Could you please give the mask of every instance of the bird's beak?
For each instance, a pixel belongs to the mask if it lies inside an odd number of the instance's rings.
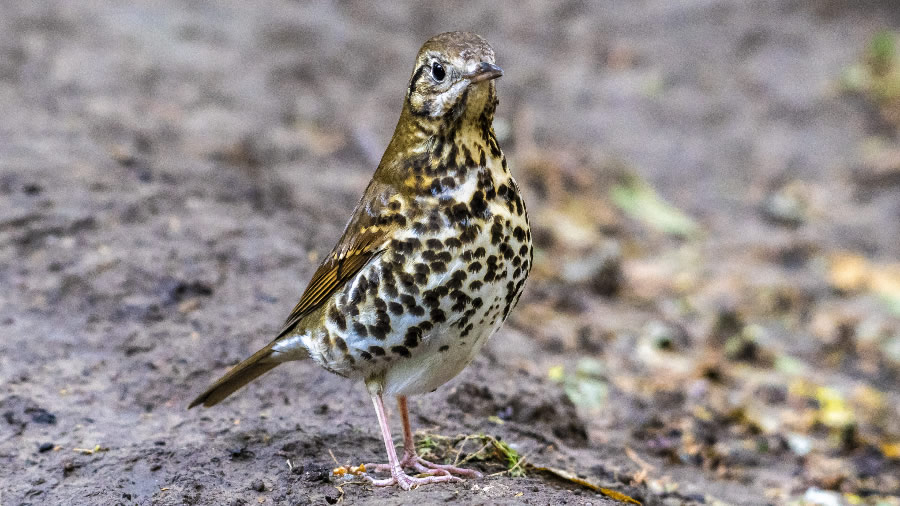
[[[503,70],[498,66],[494,64],[486,62],[480,62],[474,70],[463,75],[462,77],[469,80],[471,85],[472,84],[501,77],[503,74]]]

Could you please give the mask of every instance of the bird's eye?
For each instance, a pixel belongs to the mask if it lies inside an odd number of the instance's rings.
[[[438,62],[434,62],[432,65],[432,74],[435,80],[439,82],[443,80],[446,74],[445,70],[442,64]]]

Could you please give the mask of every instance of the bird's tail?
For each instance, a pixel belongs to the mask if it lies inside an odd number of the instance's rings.
[[[272,351],[272,344],[265,347],[234,367],[190,403],[189,409],[201,404],[205,407],[210,407],[220,402],[251,381],[279,365],[282,361],[275,359],[273,355],[278,355]]]

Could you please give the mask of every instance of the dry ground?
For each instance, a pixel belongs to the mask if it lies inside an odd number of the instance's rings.
[[[900,29],[900,10],[893,1],[714,0],[599,2],[334,2],[43,1],[0,3],[0,504],[418,504],[466,503],[601,504],[613,500],[528,467],[524,478],[474,438],[453,446],[440,436],[487,434],[505,441],[531,464],[565,469],[649,504],[781,504],[798,500],[897,504],[900,499],[900,280],[900,150],[895,119],[865,83],[845,92],[848,69],[867,72],[867,49],[880,30]],[[214,409],[186,411],[187,402],[227,368],[266,342],[293,305],[322,255],[330,250],[392,132],[415,51],[429,35],[463,27],[490,39],[506,72],[500,83],[499,135],[526,193],[538,243],[537,266],[516,313],[475,364],[438,392],[411,401],[421,445],[439,456],[466,458],[492,476],[483,480],[413,491],[377,490],[332,476],[333,458],[345,465],[383,459],[384,452],[365,390],[306,363],[287,364]]]

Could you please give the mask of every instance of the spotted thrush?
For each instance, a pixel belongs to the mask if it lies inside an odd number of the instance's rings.
[[[314,273],[312,280],[273,341],[229,371],[189,405],[213,406],[258,376],[284,362],[310,358],[329,371],[348,378],[363,380],[374,404],[390,463],[373,466],[373,471],[390,471],[391,478],[369,480],[377,486],[397,485],[407,490],[420,484],[461,480],[458,476],[479,477],[476,471],[428,462],[416,455],[409,422],[407,396],[435,391],[467,366],[516,305],[533,262],[530,226],[519,189],[508,168],[491,124],[498,101],[494,81],[503,74],[488,43],[475,33],[451,32],[431,37],[419,51],[396,130],[374,174],[336,246]],[[394,448],[382,396],[396,396],[404,428],[404,457],[399,459]],[[404,473],[407,467],[416,470],[416,477]]]

